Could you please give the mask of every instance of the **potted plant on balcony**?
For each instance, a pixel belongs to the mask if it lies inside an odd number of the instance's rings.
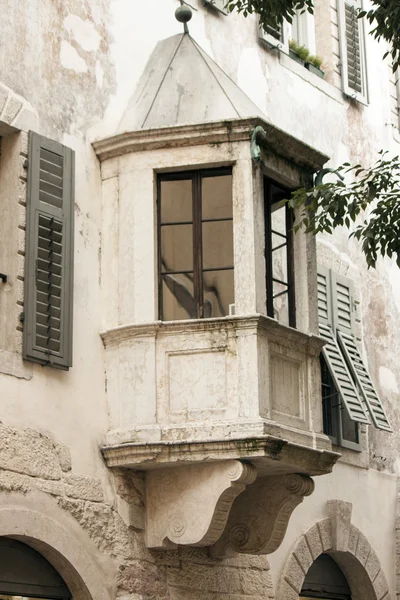
[[[304,66],[310,55],[309,50],[305,46],[301,46],[294,40],[289,40],[289,56],[294,60],[300,64]]]
[[[316,56],[312,55],[308,57],[308,59],[305,64],[305,67],[311,72],[322,78],[323,78],[325,74],[323,70],[321,68],[323,61],[323,60],[320,56],[314,55]]]
[[[311,55],[307,47],[303,45],[301,46],[294,40],[289,40],[289,56],[294,60],[303,66],[304,66],[311,72],[322,78],[324,77],[324,72],[321,67],[323,60],[322,58],[316,55]]]

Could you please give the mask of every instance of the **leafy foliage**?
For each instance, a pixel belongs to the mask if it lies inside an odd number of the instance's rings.
[[[365,17],[373,27],[371,34],[378,40],[382,39],[388,42],[391,48],[385,55],[392,54],[394,72],[400,65],[400,0],[371,0],[372,7],[369,11],[359,10],[359,18]],[[307,11],[313,13],[315,0],[226,0],[226,7],[231,12],[235,10],[245,16],[249,14],[257,14],[264,29],[269,27],[278,28],[283,18],[291,23],[294,15],[297,10]]]
[[[391,47],[391,50],[385,53],[384,57],[391,53],[393,64],[393,71],[400,67],[400,4],[399,0],[371,0],[373,8],[368,11],[360,11],[359,18],[366,17],[374,29],[370,32],[377,39],[382,39],[387,41]]]
[[[231,13],[234,9],[246,17],[250,14],[258,14],[261,24],[266,30],[268,26],[278,28],[283,18],[291,23],[296,10],[307,10],[313,14],[314,0],[227,0],[226,7]]]
[[[344,226],[351,230],[350,236],[360,241],[369,267],[375,267],[378,255],[394,257],[400,268],[400,157],[388,158],[388,152],[380,151],[380,157],[372,169],[365,169],[360,165],[351,166],[348,162],[331,172],[339,177],[337,182],[317,185],[309,190],[303,188],[296,190],[288,201],[290,207],[301,210],[301,216],[294,229],[305,227],[306,232],[315,234],[321,232],[331,233],[337,226]],[[345,184],[344,177],[351,173],[356,180]],[[357,225],[356,220],[361,217],[362,223]]]

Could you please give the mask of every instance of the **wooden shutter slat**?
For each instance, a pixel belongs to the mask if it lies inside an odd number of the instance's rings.
[[[357,422],[369,424],[369,420],[347,368],[345,362],[332,331],[330,327],[320,323],[320,336],[325,339],[327,343],[323,349],[323,355],[341,398],[348,412],[350,419]]]
[[[332,294],[333,312],[333,331],[339,330],[347,332],[355,333],[354,297],[353,286],[352,282],[347,278],[331,271]]]
[[[361,96],[366,95],[365,71],[364,60],[363,35],[362,24],[357,15],[360,4],[351,0],[338,0],[340,12],[342,16],[341,21],[340,37],[342,61],[344,92],[352,96],[355,92]]]
[[[330,275],[328,270],[322,267],[318,267],[317,276],[317,296],[318,314],[319,322],[323,322],[330,325],[332,324],[332,314],[330,292]]]
[[[62,189],[62,177],[58,175],[49,172],[45,170],[41,167],[40,174],[40,180],[44,182],[49,183],[58,187]],[[42,162],[41,160],[41,164],[42,166]]]
[[[30,131],[28,166],[27,232],[26,255],[24,344],[24,358],[30,360],[64,369],[68,369],[72,364],[72,290],[73,268],[73,217],[74,209],[73,186],[74,168],[72,151],[58,143]]]
[[[346,287],[344,278],[335,279],[333,272],[318,266],[317,281],[319,331],[321,336],[327,343],[323,349],[322,353],[335,384],[340,399],[347,411],[351,420],[363,423],[370,423],[361,399],[358,394],[340,349],[333,333],[333,325],[338,319],[336,307],[332,300],[333,290],[339,288],[343,307],[343,312],[340,317],[341,322],[348,323],[351,305],[350,292]]]
[[[357,348],[354,338],[350,335],[339,331],[338,336],[339,344],[348,362],[351,372],[359,387],[369,411],[370,415],[375,426],[380,429],[387,431],[392,431],[383,406],[381,401],[374,387],[368,371]]]

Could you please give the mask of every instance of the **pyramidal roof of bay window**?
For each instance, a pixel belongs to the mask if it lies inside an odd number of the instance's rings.
[[[254,117],[266,118],[264,114],[225,72],[202,49],[189,34],[184,33],[159,41],[150,57],[134,94],[131,99],[118,127],[118,131],[133,131],[225,120]]]

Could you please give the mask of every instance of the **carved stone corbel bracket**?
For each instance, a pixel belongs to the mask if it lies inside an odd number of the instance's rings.
[[[256,475],[256,467],[236,460],[151,470],[146,473],[146,545],[151,548],[175,548],[180,545],[201,546],[209,546],[217,541],[225,528],[232,505],[237,496],[244,491],[247,485],[254,482]]]
[[[302,502],[304,497],[310,495],[314,489],[314,481],[306,475],[294,474],[263,477],[247,488],[233,504],[225,531],[221,537],[210,550],[211,555],[215,557],[229,556],[236,552],[254,554],[269,554],[275,551],[280,545],[284,537],[293,510]]]

